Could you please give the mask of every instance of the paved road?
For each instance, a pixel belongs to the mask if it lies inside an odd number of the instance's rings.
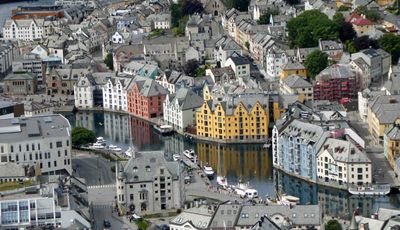
[[[81,177],[85,179],[88,186],[98,185],[102,185],[115,184],[115,174],[111,170],[112,163],[98,155],[79,152],[74,151],[72,162],[72,166],[75,171],[77,177]]]

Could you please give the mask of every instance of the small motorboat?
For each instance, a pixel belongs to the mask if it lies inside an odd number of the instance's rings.
[[[104,145],[97,142],[95,143],[89,148],[94,149],[104,149],[105,148]]]
[[[223,187],[225,189],[229,187],[228,182],[226,177],[222,176],[217,176],[217,183],[218,185]]]
[[[124,154],[129,157],[131,158],[133,156],[133,152],[134,152],[133,148],[129,147],[128,150],[125,151]]]
[[[297,197],[289,195],[283,194],[283,195],[279,197],[278,195],[278,199],[277,203],[281,205],[295,205],[300,203],[300,199]]]
[[[258,197],[258,192],[257,190],[250,187],[249,183],[242,183],[240,182],[235,186],[233,188],[236,194],[243,198],[248,198],[253,199]]]
[[[153,125],[154,129],[162,135],[168,135],[173,133],[173,131],[174,131],[172,126],[168,125]]]
[[[189,160],[193,161],[195,157],[195,154],[193,149],[189,149],[191,150],[184,150],[183,155],[184,153],[184,157],[185,155]]]
[[[107,147],[111,150],[112,150],[118,147],[119,146],[112,145],[112,144]]]
[[[180,154],[173,154],[173,160],[175,161],[179,161],[181,157]]]
[[[103,137],[99,136],[101,137],[97,137],[96,139],[96,143],[100,144],[104,146],[106,145],[106,143]]]
[[[214,171],[211,166],[207,165],[206,165],[203,167],[203,171],[208,178],[212,179],[214,176]]]

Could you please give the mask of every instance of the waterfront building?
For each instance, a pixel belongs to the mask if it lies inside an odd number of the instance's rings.
[[[10,118],[19,117],[24,115],[24,104],[20,103],[12,102],[14,101],[5,100],[1,99],[0,102],[0,119]]]
[[[286,95],[298,95],[299,97],[299,101],[309,100],[312,101],[313,99],[313,88],[312,84],[299,75],[290,75],[288,76],[282,80],[280,80],[280,93]]]
[[[35,167],[37,175],[44,174],[54,174],[65,173],[72,174],[71,153],[71,127],[67,119],[61,115],[50,115],[46,116],[37,116],[22,118],[18,118],[4,119],[0,120],[0,126],[4,132],[0,133],[0,162],[14,162],[23,165]]]
[[[107,82],[103,87],[103,108],[108,110],[117,111],[123,111],[127,112],[128,110],[128,104],[127,87],[130,82],[134,80],[131,78],[117,77],[113,77],[115,78],[109,78]]]
[[[90,71],[87,64],[73,64],[71,65],[60,65],[56,67],[46,68],[46,71],[44,79],[47,95],[74,95],[74,84],[79,80],[79,76],[83,76],[88,75]]]
[[[376,97],[373,101],[369,102],[368,107],[368,112],[367,119],[368,129],[374,138],[375,142],[383,144],[384,134],[385,130],[395,123],[400,116],[400,95],[382,95]]]
[[[162,212],[168,210],[176,210],[182,208],[184,201],[184,188],[182,172],[178,162],[165,161],[164,152],[160,151],[148,151],[146,152],[137,152],[126,162],[117,162],[116,173],[117,201],[119,209],[122,213],[128,212],[133,212],[140,215],[148,213]]]
[[[341,185],[349,184],[358,185],[367,185],[372,183],[372,163],[364,151],[350,140],[330,138],[327,138],[324,143],[323,147],[317,155],[317,173],[318,179],[322,182],[331,183]],[[335,133],[339,135],[339,131]]]
[[[268,136],[268,130],[270,119],[269,95],[259,94],[245,94],[243,95],[229,95],[223,99],[205,101],[198,111],[196,113],[196,121],[197,135],[202,137],[223,140],[252,140],[265,141]]]
[[[4,39],[9,40],[16,40],[31,41],[39,39],[41,39],[43,35],[44,27],[44,19],[19,19],[17,20],[7,19],[3,27],[3,33]]]
[[[280,75],[280,80],[282,80],[291,75],[296,75],[300,76],[304,78],[307,78],[307,69],[301,63],[294,61],[289,61],[284,65],[283,66]]]
[[[84,75],[79,76],[78,80],[74,85],[74,98],[75,106],[79,109],[92,109],[96,107],[103,107],[103,93],[102,91],[104,86],[107,82],[107,79],[113,76],[108,73],[94,73],[90,74]]]
[[[163,116],[164,111],[163,108],[163,104],[168,93],[168,90],[152,79],[137,76],[134,80],[130,82],[129,86],[127,88],[127,111],[132,115],[148,119]]]
[[[317,75],[315,79],[314,86],[314,100],[320,100],[339,101],[342,103],[348,102],[349,99],[357,97],[357,93],[360,89],[360,77],[348,66],[335,64],[326,68]]]
[[[37,90],[37,78],[34,74],[26,72],[14,72],[16,73],[11,73],[6,76],[3,80],[4,84],[4,94],[9,95],[34,95]]]
[[[0,77],[3,77],[7,75],[11,69],[13,60],[19,55],[19,51],[18,46],[10,42],[1,42],[0,45]]]
[[[201,97],[191,90],[187,88],[181,88],[175,92],[177,93],[171,94],[167,94],[164,102],[163,109],[164,110],[163,115],[164,121],[168,124],[173,126],[176,130],[180,132],[184,132],[187,126],[191,126],[196,124],[196,109],[203,105],[203,101],[202,97]]]
[[[24,103],[24,115],[25,117],[29,117],[43,115],[52,115],[53,113],[54,107],[51,105],[43,103],[41,103],[33,101],[27,101],[25,102]]]
[[[384,149],[384,154],[388,161],[391,168],[394,169],[396,168],[396,162],[399,158],[400,154],[400,128],[399,124],[396,123],[391,126],[385,130],[384,137],[384,143],[383,141]]]
[[[13,195],[2,195],[2,199],[0,201],[1,208],[0,213],[1,218],[0,223],[3,229],[24,229],[32,227],[37,228],[51,227],[67,229],[87,229],[91,228],[91,224],[89,212],[88,202],[87,198],[87,194],[82,193],[77,195],[72,195],[71,191],[69,186],[60,185],[56,183],[45,183],[47,184],[42,184],[40,188],[35,187],[24,190],[24,192],[10,193]]]

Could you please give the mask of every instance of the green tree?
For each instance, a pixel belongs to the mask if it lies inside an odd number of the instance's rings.
[[[312,78],[313,78],[328,66],[328,55],[325,53],[319,50],[315,50],[308,55],[304,63],[305,66],[308,71],[308,75]]]
[[[350,10],[350,8],[344,5],[341,5],[338,9],[338,11],[346,11]]]
[[[104,62],[109,69],[112,70],[114,69],[113,64],[113,58],[112,53],[108,53],[105,58],[104,61]]]
[[[361,6],[357,7],[354,11],[355,13],[356,11],[356,13],[361,15],[361,14],[365,15],[366,14],[368,10],[367,7],[363,6]]]
[[[270,9],[262,15],[260,17],[258,21],[258,24],[269,24],[270,22],[270,16],[273,15],[278,15],[279,13],[279,11],[275,9]]]
[[[390,33],[387,33],[378,39],[378,43],[381,48],[392,55],[392,63],[394,64],[398,63],[400,56],[400,36]]]
[[[74,146],[78,146],[87,144],[92,143],[96,141],[96,137],[94,132],[85,128],[81,127],[76,127],[72,129],[72,134],[71,132],[72,138],[72,143]]]
[[[170,6],[171,18],[171,23],[172,27],[176,27],[179,26],[179,22],[180,20],[183,16],[181,9],[181,6],[178,4],[173,4]]]
[[[234,8],[238,10],[243,12],[244,11],[248,11],[248,7],[250,3],[250,0],[227,0],[227,4],[228,8]]]
[[[345,43],[346,50],[351,54],[357,52],[357,49],[356,48],[353,40],[347,40]]]
[[[342,42],[346,42],[346,41],[355,39],[356,37],[356,33],[351,23],[347,22],[343,22],[340,24],[339,31],[339,37]]]
[[[340,223],[336,220],[329,220],[325,225],[325,230],[342,230],[342,227]]]
[[[380,14],[379,13],[375,11],[369,11],[371,10],[367,11],[366,15],[365,15],[367,19],[372,20],[370,21],[376,22],[380,20],[381,18]]]
[[[345,19],[342,13],[338,12],[336,12],[333,17],[333,21],[339,25],[345,22]]]
[[[302,13],[297,17],[293,18],[288,22],[287,26],[289,34],[289,41],[293,47],[314,47],[318,45],[318,39],[329,40],[336,40],[339,34],[338,32],[339,26],[328,18],[325,14],[322,13],[318,10],[310,10]]]

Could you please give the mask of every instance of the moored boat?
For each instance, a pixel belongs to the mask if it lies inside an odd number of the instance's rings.
[[[88,148],[95,149],[104,149],[104,145],[96,142],[97,143],[95,143],[91,146]]]
[[[97,137],[96,139],[96,143],[101,144],[105,144],[105,142],[104,138],[100,136],[101,137]]]
[[[172,132],[174,131],[172,126],[168,125],[153,125],[154,129],[162,135],[166,135],[174,133]]]
[[[184,157],[185,155],[189,160],[193,161],[195,157],[195,153],[193,149],[188,149],[190,150],[184,150],[183,155],[184,153]]]
[[[349,193],[353,194],[351,195],[366,196],[384,196],[390,193],[390,184],[372,184],[374,185],[364,186],[352,186],[348,188]]]
[[[233,188],[236,194],[243,198],[251,198],[249,199],[257,198],[258,196],[258,192],[257,190],[250,187],[249,183],[243,183],[239,182],[236,186],[233,186]]]
[[[180,154],[173,154],[173,160],[175,161],[179,161],[180,159]]]
[[[278,196],[278,200],[277,203],[281,205],[294,205],[299,204],[300,200],[299,198],[294,196],[284,194],[280,196]]]
[[[214,171],[211,166],[207,165],[206,165],[203,167],[203,171],[208,178],[212,179],[214,176]]]
[[[228,184],[227,178],[223,176],[217,176],[217,184],[225,189],[228,188],[229,185]]]

